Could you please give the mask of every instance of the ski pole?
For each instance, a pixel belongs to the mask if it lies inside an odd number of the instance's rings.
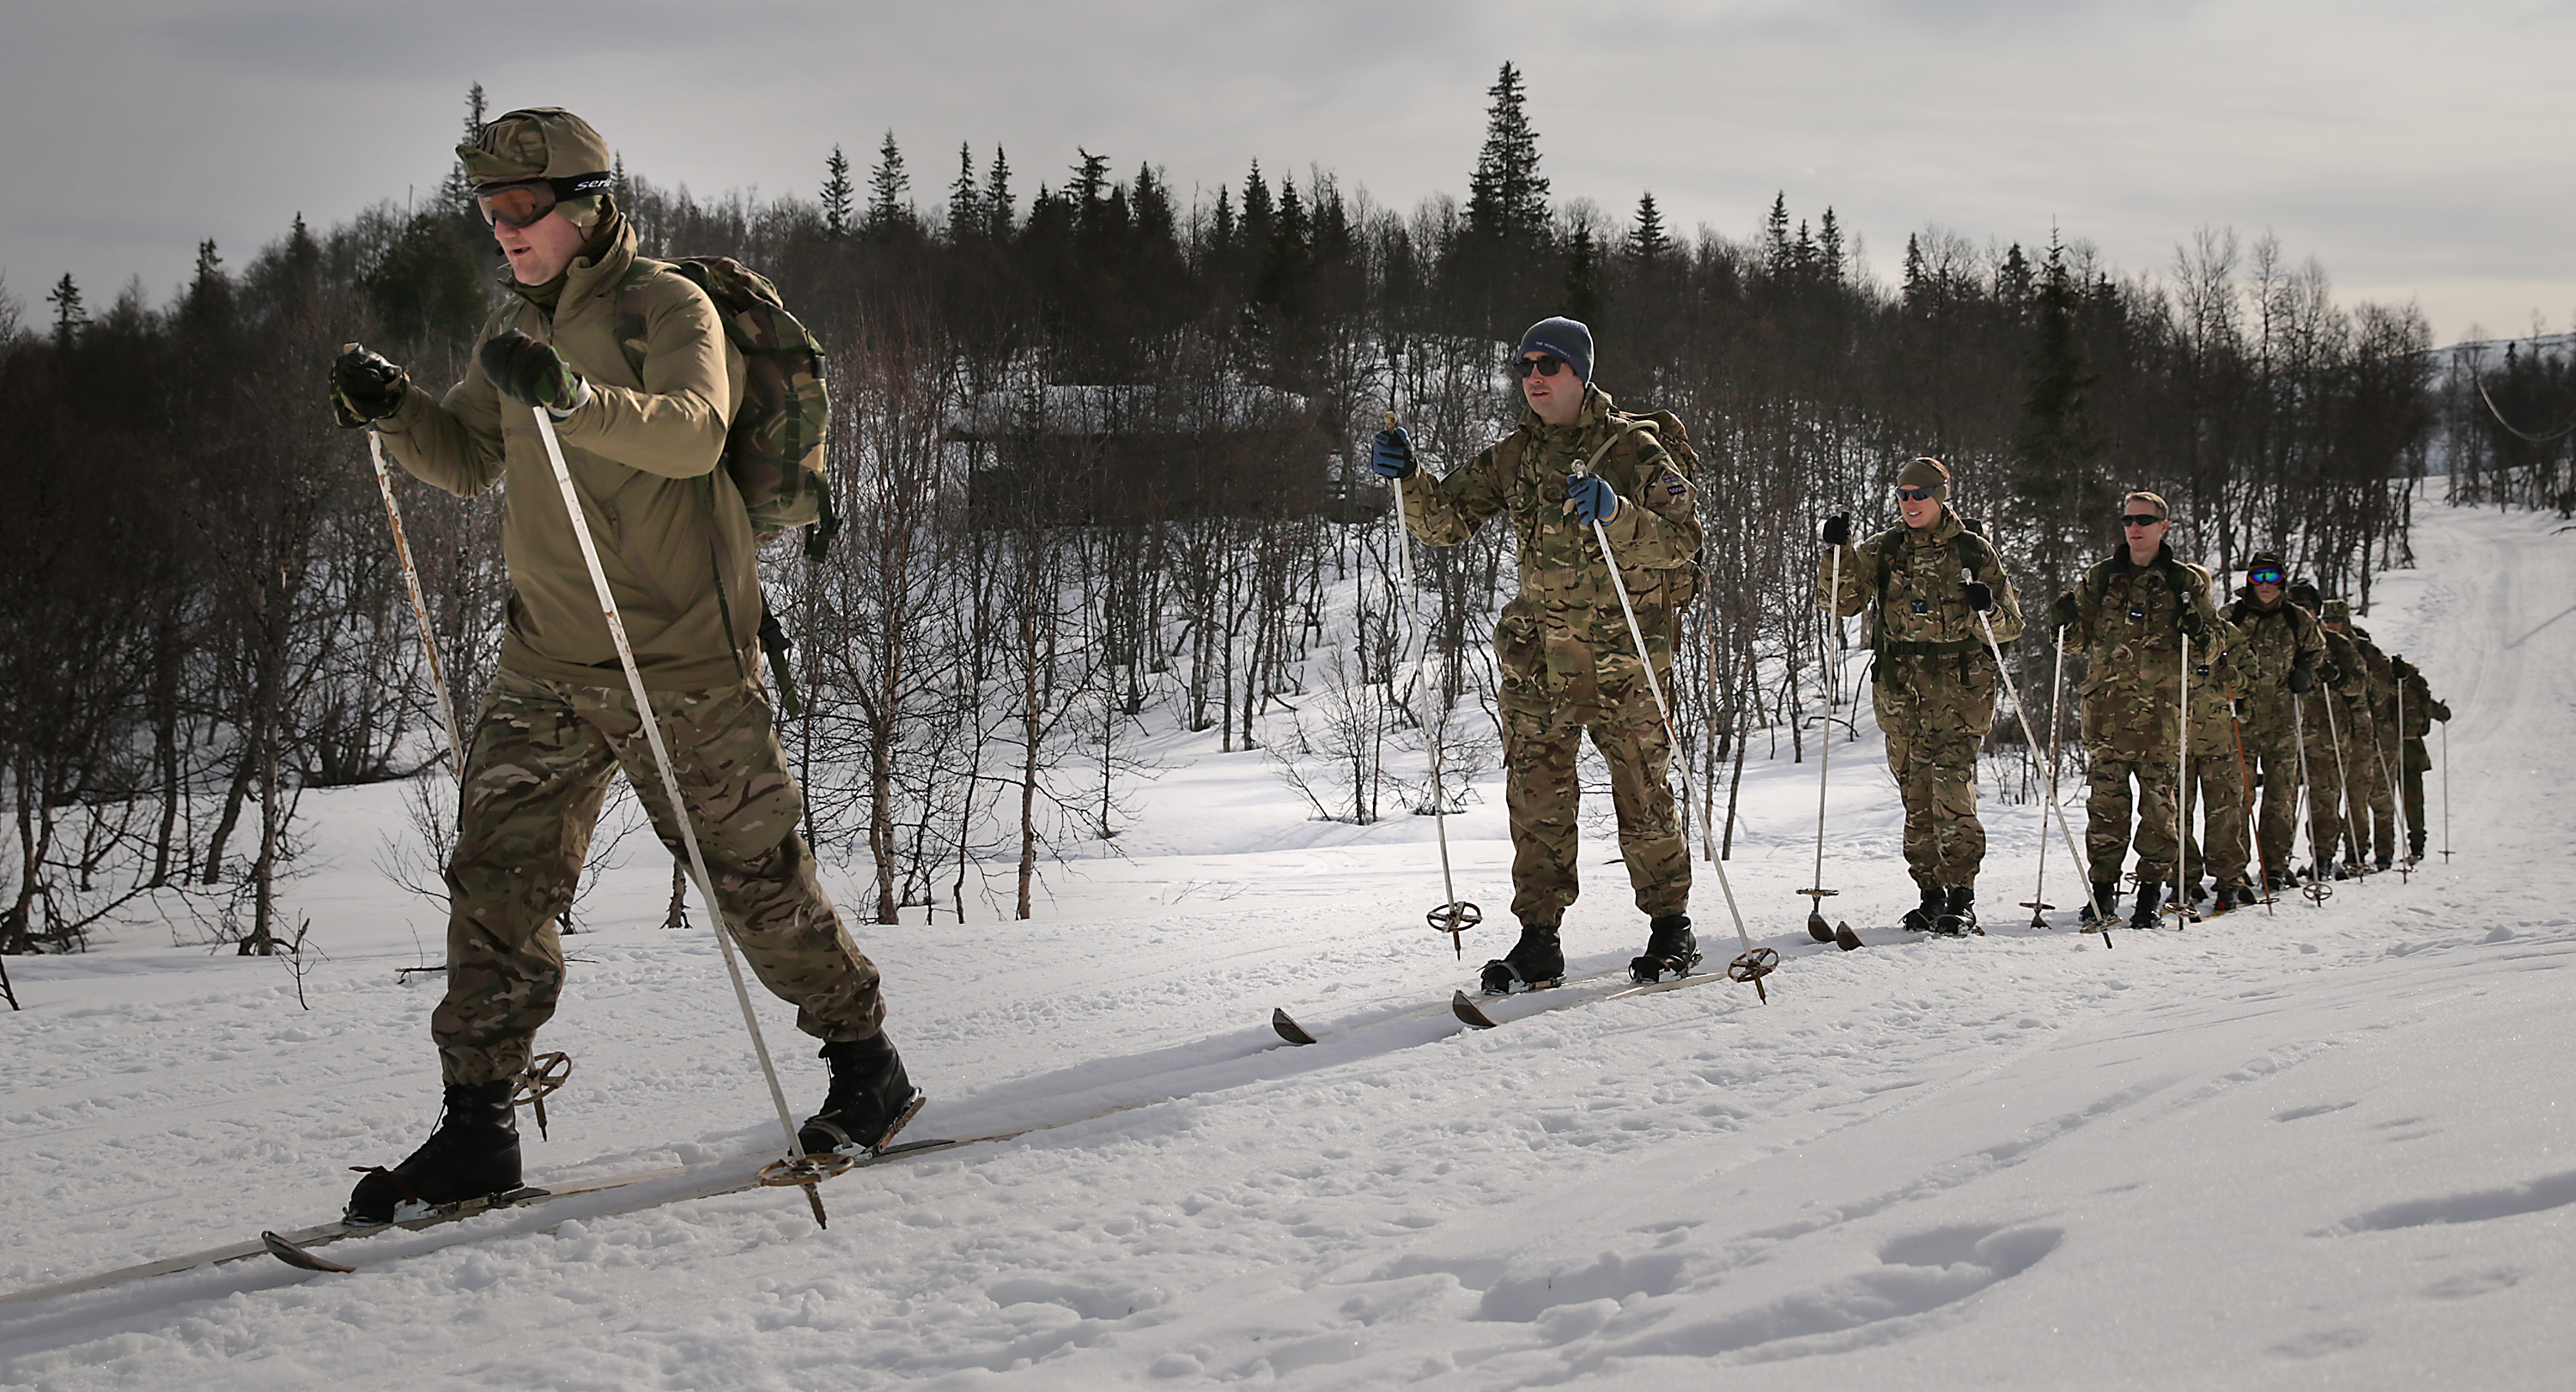
[[[853,1158],[839,1155],[809,1156],[803,1149],[747,991],[726,920],[714,894],[709,873],[635,657],[602,566],[586,516],[548,413],[541,407],[531,407],[533,415],[616,650],[662,782],[664,793],[704,906],[717,935],[725,965],[788,1143],[789,1159],[766,1166],[760,1173],[762,1184],[801,1186],[820,1227],[829,1225],[817,1186],[820,1181],[854,1166]]]
[[[2328,723],[2330,741],[2334,750],[2341,788],[2338,798],[2338,814],[2341,819],[2341,832],[2331,853],[2340,856],[2344,843],[2350,839],[2353,799],[2349,770],[2340,740],[2339,723],[2336,719],[2336,699],[2330,691],[2323,704]]]
[[[1824,844],[1827,790],[1833,729],[1832,711],[1838,685],[1832,677],[1841,627],[1839,609],[1840,592],[1839,581],[1841,543],[1831,547],[1831,577],[1826,608],[1834,635],[1825,642],[1824,668],[1827,675],[1826,698],[1826,717],[1820,741],[1818,811],[1814,877],[1811,887],[1796,892],[1810,898],[1811,909],[1805,924],[1815,942],[1834,942],[1837,936],[1821,914],[1821,898],[1836,895],[1838,891],[1822,887],[1821,866]]]
[[[2293,807],[2294,822],[2291,847],[2285,853],[2293,858],[2298,828],[2303,823],[2307,827],[2312,858],[2319,855],[2314,817],[2316,805],[2304,736],[2304,696],[2294,692],[2292,699],[2294,718],[2294,736],[2297,751],[2300,785]],[[2315,906],[2321,908],[2324,899],[2331,896],[2331,887],[2313,876],[2299,891]]]
[[[2400,746],[2396,762],[2397,769],[2392,771],[2386,749],[2388,741],[2385,737],[2374,741],[2374,751],[2379,756],[2388,797],[2391,805],[2397,845],[2403,846],[2409,842],[2409,830],[2404,813],[2404,789],[2402,784],[2404,705],[2404,682],[2398,682],[2395,699],[2396,735]],[[2411,883],[2411,863],[2401,856],[2395,859],[2403,883]]]
[[[2265,878],[2258,892],[2269,916],[2275,913],[2274,899],[2269,882],[2268,859],[2264,851],[2259,826],[2260,818],[2256,813],[2254,791],[2243,748],[2241,724],[2234,716],[2235,694],[2231,691],[2229,698],[2230,710],[2230,729],[2234,744],[2246,814],[2259,874]]]
[[[2048,749],[2047,805],[2054,809],[2058,804],[2060,736],[2064,658],[2063,624],[2052,630],[2052,642],[2056,645],[2050,722],[2052,734]],[[2055,906],[2044,900],[2045,869],[2048,841],[2046,834],[2048,817],[2044,811],[2042,818],[2040,853],[2033,900],[2021,905],[2034,909],[2031,928],[2046,929],[2044,913]],[[2026,741],[2032,738],[2025,727]]]
[[[1442,775],[1441,742],[1433,721],[1431,697],[1418,664],[1412,682],[1421,700],[1420,718],[1428,751],[1435,831],[1447,901],[1426,915],[1430,928],[1451,934],[1454,952],[1463,961],[1463,931],[1481,923],[1480,906],[1457,898],[1445,832],[1445,787]],[[1409,564],[1410,541],[1401,479],[1387,480],[1394,497],[1394,547],[1403,603],[1408,648],[1417,664],[1427,660],[1427,646],[1422,635],[1417,611],[1419,596]],[[1398,429],[1396,413],[1389,409],[1384,418],[1387,431]],[[1388,674],[1392,690],[1394,674]]]
[[[2442,768],[2441,780],[2443,813],[2443,843],[2442,852],[2446,865],[2452,854],[2450,839],[2450,804],[2448,790],[2447,719],[2441,722]]]
[[[1667,735],[1668,751],[1680,747],[1666,695],[1655,673],[1651,652],[1644,639],[1628,593],[1617,567],[1614,550],[1601,520],[1589,523],[1614,589],[1619,599],[1626,624],[1641,663],[1641,670]],[[1726,969],[1730,980],[1756,985],[1758,997],[1767,1005],[1767,991],[1761,980],[1778,966],[1777,950],[1753,948],[1721,858],[1712,861],[1743,951]],[[1683,799],[1686,804],[1693,794],[1687,759],[1669,761],[1677,767],[1683,784]],[[1589,463],[1577,463],[1572,473],[1579,478],[1590,474]]]
[[[2176,835],[2174,881],[2170,886],[2171,896],[2161,912],[2174,915],[2178,930],[2193,919],[2193,912],[2180,884],[2188,843],[2188,822],[2191,792],[2189,742],[2190,634],[2180,633],[2180,685],[2178,705],[2178,745],[2175,802]],[[2192,598],[2186,594],[2181,601],[2188,607]]]
[[[399,562],[407,584],[410,600],[451,755],[453,769],[461,785],[465,772],[465,757],[452,702],[435,645],[435,641],[420,579],[408,543],[380,437],[372,425],[365,433]]]
[[[2027,713],[2018,696],[1986,612],[1981,610],[1976,612],[1990,651],[1993,655],[2007,696],[2013,703],[2016,716],[2024,732],[2026,742],[2035,748],[2037,743],[2027,721]],[[2069,826],[2055,796],[2053,768],[2049,803],[2056,816],[2058,827],[2069,849],[2070,864],[2082,865]],[[2103,918],[2101,929],[2104,947],[2112,947],[2108,918]],[[2036,908],[2033,916],[2035,925],[2044,926]],[[2061,643],[2059,662],[2059,671],[2062,678],[2063,647]],[[2044,817],[2042,830],[2044,848],[2046,827]],[[2062,635],[2063,626],[2057,631]]]

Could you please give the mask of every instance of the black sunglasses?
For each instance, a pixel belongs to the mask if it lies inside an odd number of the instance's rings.
[[[2165,521],[2165,518],[2153,515],[2139,514],[2130,514],[2122,518],[2124,526],[2141,528],[2151,526]]]
[[[1525,379],[1535,371],[1539,376],[1554,377],[1567,365],[1566,360],[1550,355],[1543,354],[1533,357],[1523,357],[1517,361],[1518,376]]]
[[[1895,489],[1896,498],[1903,501],[1922,501],[1931,500],[1934,496],[1934,489],[1899,487]]]

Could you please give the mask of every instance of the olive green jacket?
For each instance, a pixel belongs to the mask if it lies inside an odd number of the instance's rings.
[[[485,322],[483,340],[511,328],[551,344],[592,386],[592,399],[554,426],[614,599],[649,689],[703,690],[744,681],[757,669],[752,645],[761,614],[754,538],[737,488],[718,465],[730,422],[741,401],[740,361],[704,292],[667,269],[648,270],[620,289],[637,260],[634,233],[621,222],[599,258],[575,260],[552,312],[515,295]],[[530,408],[507,398],[476,368],[438,401],[412,390],[378,427],[393,457],[423,481],[464,497],[507,483],[503,546],[512,588],[500,665],[522,675],[589,686],[623,686],[617,655]],[[642,346],[641,371],[631,366],[621,338]]]

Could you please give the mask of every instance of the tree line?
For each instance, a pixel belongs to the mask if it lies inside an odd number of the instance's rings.
[[[2373,571],[2405,563],[2409,496],[2435,453],[2473,461],[2477,496],[2532,504],[2569,471],[2480,430],[2412,306],[2339,305],[2322,269],[2265,237],[2197,231],[2164,269],[2121,276],[2079,240],[1989,245],[1940,227],[1910,235],[1894,282],[1871,275],[1830,207],[1807,217],[1777,198],[1750,237],[1670,228],[1649,189],[1622,216],[1552,191],[1518,70],[1503,67],[1466,193],[1383,207],[1323,170],[1264,170],[1185,201],[1161,168],[1081,150],[1027,192],[1004,152],[960,148],[954,176],[926,209],[890,131],[862,185],[835,146],[814,197],[692,196],[619,166],[614,190],[650,255],[729,255],[768,274],[827,348],[839,536],[819,561],[781,544],[763,565],[806,714],[781,724],[819,852],[871,883],[861,915],[1032,913],[1050,857],[1119,835],[1158,720],[1271,753],[1318,814],[1358,820],[1455,803],[1492,749],[1489,624],[1513,582],[1503,529],[1413,558],[1426,641],[1405,652],[1384,491],[1364,467],[1368,437],[1393,410],[1437,465],[1463,463],[1518,414],[1504,365],[1522,325],[1561,312],[1595,326],[1598,380],[1624,407],[1677,412],[1703,461],[1707,586],[1683,629],[1677,713],[1704,842],[1733,836],[1730,794],[1748,757],[1798,757],[1849,693],[1840,635],[1811,603],[1817,519],[1836,510],[1889,526],[1888,481],[1904,458],[1937,455],[1957,474],[1953,503],[1994,537],[2028,602],[2043,604],[2116,543],[2119,493],[2145,486],[2174,501],[2177,550],[2226,567],[2265,547],[2365,607]],[[16,826],[0,951],[76,949],[97,924],[156,911],[257,951],[281,939],[278,902],[301,789],[408,776],[445,759],[361,436],[331,426],[320,382],[338,343],[365,340],[436,391],[468,369],[496,258],[457,171],[423,207],[378,206],[321,231],[295,222],[237,271],[206,243],[189,286],[164,306],[132,287],[95,315],[68,276],[46,297],[51,321],[0,318],[0,461],[18,500],[0,558],[0,771]],[[399,481],[448,680],[469,705],[491,673],[504,597],[497,499],[459,500]],[[2539,420],[2568,384],[2521,359],[2488,383]],[[1449,750],[1447,788],[1429,789],[1403,753],[1435,732]]]

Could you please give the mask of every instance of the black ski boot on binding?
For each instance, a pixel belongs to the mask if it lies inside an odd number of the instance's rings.
[[[2091,883],[2091,899],[2079,912],[2079,922],[2089,928],[2118,921],[2117,898],[2117,881]]]
[[[2152,929],[2158,926],[2159,912],[2163,902],[2163,887],[2160,882],[2143,880],[2137,882],[2137,899],[2127,926],[2133,929]]]
[[[373,1168],[357,1183],[344,1212],[344,1222],[376,1225],[427,1215],[431,1210],[467,1200],[505,1193],[521,1187],[521,1158],[511,1099],[516,1080],[504,1079],[485,1083],[446,1086],[441,1123],[415,1152],[390,1169]]]
[[[1933,918],[1930,931],[1937,935],[1958,937],[1974,933],[1981,935],[1973,907],[1973,885],[1947,887],[1941,911]]]
[[[1946,909],[1947,897],[1945,891],[1937,886],[1921,886],[1921,901],[1918,906],[1905,912],[1901,920],[1901,927],[1907,932],[1929,932],[1934,930],[1935,921]]]
[[[796,1139],[808,1155],[836,1153],[858,1155],[875,1154],[905,1125],[926,1101],[926,1095],[912,1086],[899,1055],[883,1032],[864,1040],[826,1042],[817,1053],[830,1064],[830,1087],[821,1110],[802,1124]]]
[[[1484,994],[1497,995],[1548,988],[1560,984],[1565,974],[1564,959],[1556,925],[1524,924],[1518,941],[1502,958],[1489,961],[1481,971],[1481,988]]]
[[[1687,914],[1671,914],[1654,918],[1650,924],[1650,937],[1644,953],[1632,960],[1630,969],[1632,980],[1642,985],[1688,976],[1701,959]]]

